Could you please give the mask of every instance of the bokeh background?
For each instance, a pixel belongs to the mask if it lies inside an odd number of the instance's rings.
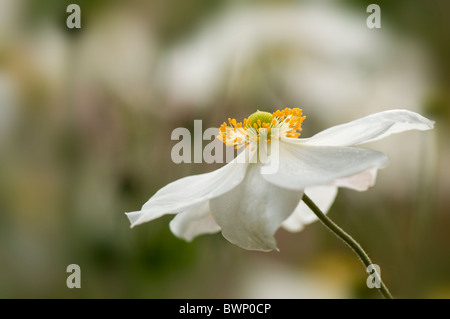
[[[123,212],[137,210],[158,189],[177,178],[218,168],[217,164],[174,164],[170,158],[172,130],[180,126],[192,129],[194,119],[203,119],[203,127],[216,127],[229,117],[241,119],[259,109],[270,111],[288,106],[301,107],[307,117],[302,135],[307,137],[328,127],[386,109],[403,108],[415,111],[436,121],[434,131],[402,133],[367,146],[388,154],[391,164],[379,173],[376,186],[364,193],[342,190],[328,215],[356,238],[381,268],[383,278],[395,296],[409,298],[450,298],[450,199],[449,140],[450,102],[450,2],[444,0],[422,1],[377,1],[381,8],[382,29],[368,29],[366,8],[373,1],[230,1],[220,0],[126,1],[0,0],[0,298],[380,298],[377,292],[366,287],[366,272],[352,251],[317,222],[294,234],[281,230],[277,234],[280,252],[262,253],[242,250],[223,239],[220,234],[199,237],[189,244],[173,236],[168,227],[170,215],[131,230]],[[81,6],[82,29],[70,31],[66,26],[66,7],[73,2]],[[81,266],[81,289],[66,288],[66,267],[73,263]]]

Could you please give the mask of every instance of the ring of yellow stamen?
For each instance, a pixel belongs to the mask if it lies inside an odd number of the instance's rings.
[[[291,108],[286,108],[283,110],[278,110],[272,114],[277,121],[277,122],[282,123],[281,126],[283,128],[283,132],[279,132],[281,136],[285,136],[291,138],[298,138],[301,134],[302,129],[301,126],[302,123],[306,117],[302,115],[302,110],[298,108],[289,109]]]
[[[244,146],[246,147],[253,142],[259,142],[260,136],[264,136],[267,143],[271,143],[271,131],[274,127],[278,129],[278,140],[282,137],[293,138],[298,138],[300,135],[302,130],[301,125],[306,117],[302,115],[302,110],[298,108],[286,108],[283,110],[278,110],[272,113],[261,111],[259,110],[243,120],[243,122],[238,122],[234,119],[228,118],[228,124],[225,121],[219,128],[220,132],[217,138],[227,145],[234,145],[236,149]]]

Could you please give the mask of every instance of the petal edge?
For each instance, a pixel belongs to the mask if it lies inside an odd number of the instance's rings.
[[[398,110],[391,110],[375,113],[347,123],[334,126],[318,133],[310,138],[298,139],[284,139],[288,142],[298,144],[321,146],[346,146],[357,145],[374,141],[384,138],[390,135],[410,130],[431,130],[434,126],[434,122],[417,113],[407,110],[396,109]]]

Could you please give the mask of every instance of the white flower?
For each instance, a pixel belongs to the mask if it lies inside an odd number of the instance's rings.
[[[290,231],[296,231],[318,219],[301,200],[303,193],[307,194],[323,212],[327,212],[336,197],[338,186],[363,191],[374,185],[377,170],[387,165],[387,156],[377,151],[353,146],[377,140],[393,134],[409,130],[430,130],[435,123],[418,114],[407,110],[394,110],[377,113],[348,123],[332,127],[317,134],[310,138],[298,138],[304,118],[300,109],[286,109],[272,114],[265,112],[256,112],[242,123],[229,119],[229,127],[224,123],[221,127],[220,139],[228,144],[234,144],[238,147],[250,145],[249,149],[254,148],[254,144],[263,134],[269,142],[271,128],[279,128],[279,168],[275,174],[261,174],[261,169],[269,163],[241,163],[243,152],[231,162],[219,169],[209,173],[185,177],[169,184],[161,189],[145,203],[140,211],[127,213],[132,227],[155,219],[167,214],[177,214],[170,224],[170,228],[175,235],[189,241],[200,234],[215,233],[221,230],[224,237],[232,243],[246,249],[265,251],[277,249],[274,233],[281,226]]]

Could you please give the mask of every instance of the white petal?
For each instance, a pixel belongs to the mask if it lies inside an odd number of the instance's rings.
[[[325,186],[319,186],[306,188],[304,192],[319,208],[323,213],[327,213],[335,199],[339,187],[343,187],[359,191],[364,191],[373,186],[375,182],[377,173],[377,169],[370,169],[361,173],[345,178],[335,180]],[[309,224],[317,220],[317,217],[302,200],[298,205],[293,213],[283,222],[282,226],[287,230],[293,232],[297,232],[303,229],[305,224]]]
[[[279,167],[277,172],[273,174],[264,174],[263,178],[277,186],[288,189],[302,190],[308,187],[326,185],[337,179],[341,179],[361,173],[369,169],[376,168],[381,168],[385,166],[387,162],[387,157],[382,153],[368,149],[352,147],[336,147],[314,146],[299,144],[286,143],[281,140],[279,152]]]
[[[297,232],[303,229],[305,224],[306,225],[318,220],[317,217],[303,201],[300,201],[297,206],[294,212],[283,222],[282,226],[287,230],[293,232]],[[312,187],[305,189],[305,193],[318,207],[322,212],[326,214],[329,210],[331,206],[334,201],[337,194],[337,187],[333,186],[318,186],[316,187]]]
[[[249,162],[242,161],[241,157],[246,155],[242,152],[236,159],[219,169],[209,173],[185,177],[169,184],[161,189],[145,203],[140,211],[127,213],[129,219],[132,227],[155,219],[167,214],[175,214],[189,209],[213,198],[221,195],[229,191],[241,183],[244,177]]]
[[[398,133],[410,130],[428,130],[434,128],[434,122],[414,112],[406,110],[390,110],[373,114],[348,123],[335,126],[318,133],[311,138],[303,139],[284,139],[294,143],[321,146],[346,146],[355,145],[375,141],[386,137],[392,134]]]
[[[193,207],[187,210],[176,215],[174,219],[170,223],[170,229],[176,236],[184,239],[190,241],[197,236],[203,234],[211,234],[220,231],[220,226],[216,223],[211,214],[209,208],[209,202],[204,202],[198,206]]]
[[[358,191],[364,191],[371,187],[375,184],[377,172],[377,168],[373,168],[365,171],[361,173],[345,178],[338,179],[333,181],[332,184],[339,187],[343,187],[351,189]]]
[[[302,191],[294,191],[281,189],[267,182],[261,177],[260,170],[260,165],[255,164],[251,164],[248,168],[244,181],[238,186],[229,192],[210,201],[210,208],[214,218],[221,227],[223,236],[232,243],[245,249],[267,251],[277,248],[276,241],[274,235],[276,231],[284,220],[293,212],[302,195]]]

